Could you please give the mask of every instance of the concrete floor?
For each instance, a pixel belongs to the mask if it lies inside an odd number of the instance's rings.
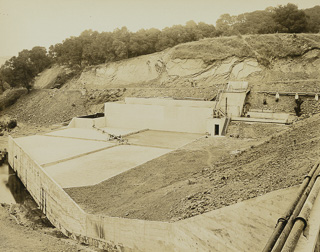
[[[132,168],[171,151],[171,149],[166,149],[125,145],[119,145],[107,149],[73,159],[53,165],[44,168],[50,176],[64,188],[73,187],[87,186],[96,184],[128,170]]]
[[[146,130],[147,129],[140,129],[140,130],[134,129],[117,128],[107,127],[103,128],[100,129],[103,130],[108,133],[118,136],[123,136],[137,132],[141,130]]]
[[[65,129],[52,132],[45,134],[48,136],[58,136],[71,138],[86,139],[93,140],[108,141],[109,137],[108,134],[104,134],[95,129],[75,128],[68,128],[70,129]]]
[[[62,137],[57,137],[38,135],[33,136],[29,136],[15,139],[18,144],[36,161],[41,165],[60,161],[64,159],[70,158],[85,154],[89,152],[100,150],[115,145],[115,143],[98,141],[94,141],[77,139]]]
[[[205,135],[201,134],[185,133],[162,131],[147,130],[149,131],[145,131],[138,134],[134,134],[124,138],[127,139],[130,144],[144,146],[151,146],[155,147],[175,149],[183,146]]]
[[[68,128],[43,135],[39,135],[19,138],[16,139],[17,143],[36,161],[47,171],[49,175],[64,188],[85,186],[97,184],[105,180],[167,153],[192,141],[202,136],[201,134],[196,134],[156,131],[145,131],[133,134],[138,130],[108,128],[104,128],[107,132],[118,135],[132,134],[125,138],[128,142],[125,144],[120,144],[116,141],[107,141],[108,135],[94,129],[72,128]]]

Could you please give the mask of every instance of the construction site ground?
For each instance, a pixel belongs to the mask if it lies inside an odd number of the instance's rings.
[[[173,221],[186,218],[226,206],[279,189],[299,185],[320,154],[320,145],[319,141],[320,133],[320,115],[315,115],[305,120],[297,122],[291,126],[272,126],[272,130],[265,130],[266,124],[249,124],[249,128],[243,123],[230,126],[240,130],[235,137],[205,138],[199,140],[100,183],[92,186],[65,189],[70,196],[88,212],[128,218],[133,218],[150,220]],[[256,133],[255,138],[249,138],[250,127],[254,128]],[[245,128],[246,134],[241,134],[241,128]]]

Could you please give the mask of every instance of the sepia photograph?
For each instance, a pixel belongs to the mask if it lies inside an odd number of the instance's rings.
[[[0,0],[0,252],[9,252],[230,252],[320,252],[320,0],[161,0]]]

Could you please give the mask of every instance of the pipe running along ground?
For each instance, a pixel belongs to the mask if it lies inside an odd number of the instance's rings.
[[[316,171],[319,167],[320,162],[318,161],[311,169],[307,176],[305,176],[305,178],[302,183],[297,194],[297,196],[288,208],[287,212],[282,216],[284,217],[279,218],[277,223],[275,229],[272,234],[263,250],[263,252],[271,252],[279,237],[284,229],[286,225],[290,220],[290,218],[299,202],[300,202],[301,208],[306,198],[303,201],[302,197],[307,187],[311,184],[310,182],[314,183],[315,179],[314,175]]]
[[[275,252],[280,252],[282,249],[289,235],[294,224],[295,219],[296,219],[300,212],[315,182],[318,174],[320,173],[320,166],[318,162],[317,165],[318,166],[316,171],[313,175],[306,189],[301,197],[299,202],[293,212],[287,224],[283,230],[276,245],[276,248],[272,251]]]
[[[298,242],[302,232],[303,232],[307,225],[310,214],[315,201],[319,193],[320,189],[320,180],[319,178],[320,174],[317,174],[315,183],[299,215],[294,221],[294,225],[292,229],[282,250],[284,252],[294,251],[295,248]]]

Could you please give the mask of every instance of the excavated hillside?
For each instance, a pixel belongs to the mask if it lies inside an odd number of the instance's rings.
[[[87,114],[102,111],[104,102],[120,100],[125,96],[148,97],[161,97],[214,99],[218,91],[229,81],[248,81],[251,92],[247,100],[247,106],[252,109],[264,109],[294,113],[295,101],[290,97],[282,96],[279,102],[275,102],[274,95],[267,95],[260,91],[305,92],[320,92],[320,86],[320,56],[320,34],[269,34],[267,35],[256,35],[213,38],[179,45],[161,52],[120,61],[86,68],[79,74],[72,76],[67,68],[55,66],[46,70],[37,77],[34,84],[35,90],[24,96],[18,102],[1,113],[17,118],[20,122],[43,124],[62,122],[80,114]],[[320,108],[313,97],[302,97],[305,101],[302,105],[303,114],[307,115],[315,112],[320,112]],[[72,78],[67,81],[66,76]]]

